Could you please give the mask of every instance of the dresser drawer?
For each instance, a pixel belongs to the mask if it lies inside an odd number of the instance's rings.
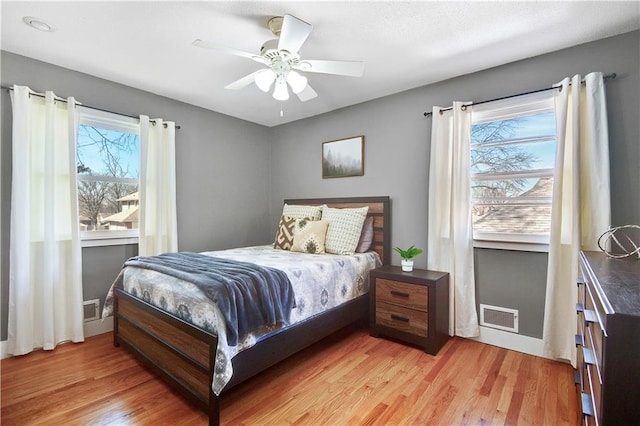
[[[598,323],[586,323],[590,325],[585,328],[585,332],[583,338],[585,347],[591,349],[594,358],[596,371],[600,382],[602,382],[604,378],[603,377],[604,365],[602,345],[602,332]]]
[[[596,359],[597,374],[601,382],[604,380],[604,351],[603,344],[604,332],[602,318],[605,316],[602,307],[594,296],[594,291],[590,284],[586,284],[585,316],[585,329],[584,333],[586,346],[592,350]]]
[[[599,382],[597,374],[595,374],[595,368],[593,365],[585,363],[584,366],[584,372],[585,384],[583,392],[582,406],[585,424],[592,425],[600,425],[601,393],[601,386]]]
[[[588,310],[593,311],[602,329],[606,335],[607,326],[606,322],[607,320],[607,311],[605,308],[596,288],[597,286],[594,282],[594,278],[591,274],[587,273],[585,277],[585,309]]]
[[[385,302],[377,302],[376,307],[376,323],[380,325],[385,326],[421,337],[427,337],[428,333],[428,324],[427,312],[403,307],[398,305]]]
[[[382,279],[376,279],[376,303],[387,303],[425,312],[427,312],[428,302],[428,288],[425,286],[414,285],[392,280]]]
[[[588,365],[589,373],[588,373],[591,379],[591,390],[592,398],[595,414],[597,424],[601,424],[602,402],[602,384],[596,371],[596,367],[594,366]]]

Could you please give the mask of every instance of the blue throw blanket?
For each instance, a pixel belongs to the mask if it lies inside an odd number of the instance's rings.
[[[294,291],[286,274],[280,270],[248,263],[213,257],[191,252],[179,252],[146,257],[140,256],[130,258],[124,265],[153,270],[193,283],[218,307],[226,322],[228,344],[234,346],[251,332],[280,323],[284,325],[288,324],[291,312],[295,305]]]

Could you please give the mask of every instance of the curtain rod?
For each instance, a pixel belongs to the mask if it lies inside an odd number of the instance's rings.
[[[553,87],[544,88],[517,94],[511,95],[483,101],[473,102],[462,106],[466,108],[467,106],[484,104],[485,103],[497,101],[516,97],[521,96],[557,89],[560,86],[551,86]],[[616,78],[616,73],[606,75],[602,77],[604,81]],[[454,107],[447,107],[439,110],[440,113],[447,111],[452,109]],[[424,112],[424,116],[428,117],[432,116],[433,112]]]
[[[131,118],[138,119],[140,117],[128,114],[117,112],[112,111],[105,109],[93,106],[82,104],[84,103],[77,102],[77,105],[87,108],[99,111],[113,114]],[[32,95],[44,98],[45,96],[39,93],[30,90],[30,95]],[[14,90],[12,86],[4,86],[4,85],[0,87],[10,91]],[[56,96],[56,100],[67,103],[66,99]],[[149,121],[155,124],[156,120],[151,118]],[[175,129],[179,129],[182,128],[178,125],[175,125]],[[166,123],[163,123],[163,127],[167,127]]]

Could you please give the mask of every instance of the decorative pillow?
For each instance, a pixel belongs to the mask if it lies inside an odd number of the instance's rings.
[[[359,241],[356,249],[356,253],[364,253],[368,251],[371,247],[373,240],[374,235],[373,224],[373,217],[369,216],[366,219],[363,226]]]
[[[353,255],[357,247],[362,230],[364,222],[367,216],[368,206],[360,208],[344,208],[346,209],[331,208],[325,205],[322,209],[322,220],[329,222],[325,244],[325,249],[327,253],[338,254]]]
[[[296,252],[300,252],[314,254],[320,254],[325,253],[325,239],[329,223],[323,220],[313,221],[306,219],[296,219],[295,222],[293,243],[291,247],[291,251]]]
[[[276,249],[290,250],[293,242],[294,234],[294,229],[296,218],[282,215],[280,219],[273,247]]]
[[[282,216],[288,216],[294,218],[310,218],[313,220],[320,220],[322,213],[322,206],[316,206],[294,205],[289,205],[285,203],[283,209]]]

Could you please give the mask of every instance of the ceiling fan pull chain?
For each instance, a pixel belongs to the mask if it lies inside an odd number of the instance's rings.
[[[284,116],[283,111],[283,103],[281,102],[280,117],[283,117]]]

